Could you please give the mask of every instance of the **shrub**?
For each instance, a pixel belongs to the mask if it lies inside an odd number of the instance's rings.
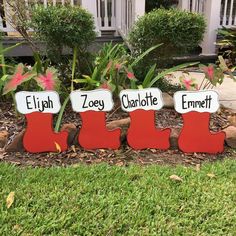
[[[204,18],[199,14],[182,11],[175,9],[165,10],[167,9],[157,9],[146,14],[138,20],[131,31],[129,35],[129,42],[132,47],[134,54],[139,54],[154,45],[161,43],[163,43],[162,47],[158,48],[155,52],[156,59],[170,58],[176,55],[180,55],[190,51],[199,45],[202,40],[206,25]],[[153,53],[150,57],[153,58]]]
[[[32,15],[31,26],[35,31],[37,36],[46,43],[48,56],[54,59],[54,60],[63,54],[62,53],[63,47],[76,48],[83,50],[95,39],[96,34],[94,30],[95,29],[92,15],[85,10],[79,7],[63,6],[48,6],[46,9],[42,6],[37,6],[33,11]]]

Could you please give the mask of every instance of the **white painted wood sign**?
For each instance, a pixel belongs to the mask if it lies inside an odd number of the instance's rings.
[[[205,90],[207,91],[179,91],[174,94],[175,109],[177,112],[182,114],[193,111],[200,112],[207,112],[212,113],[216,112],[219,108],[220,107],[219,100],[219,96],[217,92],[215,91],[209,90]]]
[[[74,91],[70,94],[71,104],[72,102],[72,107],[75,112],[95,111],[102,111],[107,112],[112,110],[114,105],[111,91],[106,89],[96,89],[98,90],[86,91],[79,91],[81,90]]]
[[[157,88],[150,88],[146,89],[136,90],[132,90],[130,89],[121,91],[120,95],[121,106],[123,110],[127,112],[131,112],[138,109],[147,110],[158,110],[162,108],[163,107],[163,103],[162,92]]]
[[[54,91],[50,91],[32,92],[23,91],[15,93],[15,97],[16,101],[17,109],[21,114],[28,114],[34,112],[51,113],[55,114],[59,112],[61,107],[60,100],[58,93]]]

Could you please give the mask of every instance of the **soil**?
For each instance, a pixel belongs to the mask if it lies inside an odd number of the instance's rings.
[[[189,166],[190,165],[195,166],[203,163],[204,162],[211,162],[228,158],[236,159],[236,155],[232,149],[226,147],[224,153],[219,155],[197,154],[187,154],[177,150],[171,150],[163,151],[152,149],[137,151],[133,150],[124,142],[122,146],[119,150],[103,150],[103,149],[87,151],[78,146],[71,146],[66,152],[58,153],[51,153],[31,154],[26,152],[6,153],[4,149],[0,150],[0,162],[6,162],[21,166],[43,167],[76,165],[80,163],[91,164],[104,162],[112,165],[125,166],[135,163],[142,165],[152,164],[169,165],[176,165],[180,164]],[[23,115],[16,117],[14,110],[11,104],[7,102],[0,102],[0,130],[7,130],[9,133],[9,137],[8,144],[12,141],[15,136],[25,128],[26,122]],[[174,109],[163,109],[155,114],[158,127],[162,128],[171,127],[182,127],[182,120],[181,115],[177,113]],[[228,126],[229,124],[227,117],[230,112],[225,109],[221,109],[221,112],[212,115],[210,127],[212,131],[218,131]],[[65,113],[62,123],[74,123],[79,128],[81,125],[80,116],[68,108]],[[123,112],[119,109],[116,109],[108,114],[107,115],[107,122],[127,117],[128,117],[128,114]]]

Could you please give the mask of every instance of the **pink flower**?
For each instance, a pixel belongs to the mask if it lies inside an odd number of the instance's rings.
[[[33,74],[29,72],[24,74],[23,75],[24,70],[24,66],[21,62],[21,64],[17,65],[15,74],[11,76],[11,77],[8,83],[7,82],[4,88],[3,93],[4,94],[6,94],[11,91],[14,91],[19,85],[28,80],[31,79]]]
[[[121,64],[117,63],[115,66],[116,69],[119,70],[121,69]]]
[[[204,68],[204,71],[207,77],[212,81],[213,81],[214,77],[214,66],[213,65],[209,65],[209,66]]]
[[[57,77],[56,70],[52,69],[49,69],[47,70],[45,75],[38,75],[40,76],[36,78],[36,80],[39,86],[45,90],[55,90],[57,83]]]
[[[194,79],[190,78],[184,78],[182,81],[182,83],[185,87],[187,90],[199,90],[198,83],[197,85],[194,81]]]
[[[187,90],[190,90],[192,86],[192,80],[190,79],[185,78],[184,80],[183,78],[183,83]]]
[[[99,88],[111,90],[111,86],[106,82],[105,82],[99,86],[101,87]]]
[[[127,72],[127,75],[128,79],[133,80],[135,79],[135,77],[133,73],[131,72]]]

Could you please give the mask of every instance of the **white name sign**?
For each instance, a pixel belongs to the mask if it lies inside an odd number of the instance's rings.
[[[110,90],[104,89],[96,89],[98,90],[86,91],[73,91],[70,95],[70,97],[72,105],[73,110],[77,112],[94,111],[111,111],[113,108],[113,103],[112,94]]]
[[[214,91],[210,90],[205,90],[207,91],[180,91],[175,93],[174,96],[175,105],[175,109],[177,112],[182,114],[193,111],[202,112],[207,112],[212,113],[216,112],[219,108],[218,93]]]
[[[163,106],[162,92],[157,88],[147,88],[149,89],[135,90],[125,90],[121,91],[120,95],[121,105],[122,109],[127,112],[131,112],[138,109],[149,110],[158,110],[162,108]]]
[[[60,100],[58,93],[54,91],[51,91],[33,92],[22,91],[15,94],[17,109],[21,114],[28,114],[34,112],[50,113],[54,113],[54,114],[59,112],[61,107]]]

